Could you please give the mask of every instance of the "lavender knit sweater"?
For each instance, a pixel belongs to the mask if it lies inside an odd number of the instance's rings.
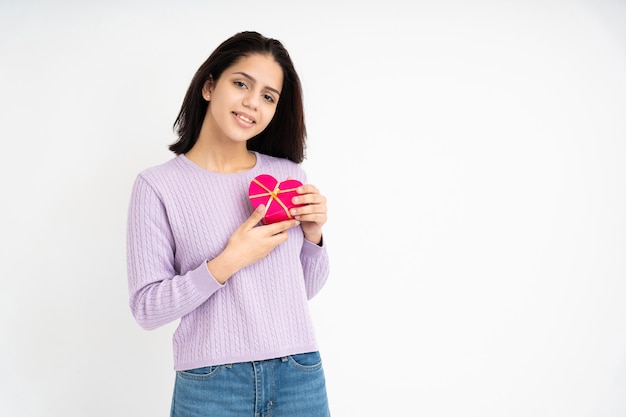
[[[129,206],[127,242],[127,261],[131,310],[138,323],[146,329],[153,329],[178,319],[180,323],[173,336],[174,369],[181,370],[211,365],[268,359],[318,350],[307,302],[323,287],[328,275],[329,265],[326,249],[305,240],[299,226],[288,230],[289,239],[275,248],[267,257],[239,271],[223,285],[219,284],[207,269],[206,262],[216,256],[224,249],[230,236],[254,211],[247,197],[248,184],[257,174],[268,173],[281,180],[291,177],[306,183],[306,175],[300,166],[290,161],[257,153],[256,166],[247,172],[231,174],[212,173],[199,167],[180,154],[164,164],[147,169],[139,174],[135,181]]]

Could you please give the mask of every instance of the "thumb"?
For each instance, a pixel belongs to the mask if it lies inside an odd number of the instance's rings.
[[[261,204],[254,211],[245,223],[245,224],[251,228],[253,227],[260,222],[263,218],[266,212],[266,210],[265,205]]]

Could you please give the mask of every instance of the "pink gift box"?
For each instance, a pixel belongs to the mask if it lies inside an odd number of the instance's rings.
[[[294,218],[290,212],[291,208],[304,206],[301,204],[293,204],[291,199],[299,194],[295,190],[303,184],[299,181],[294,179],[290,179],[280,182],[272,176],[267,174],[260,174],[251,181],[248,192],[250,201],[255,209],[260,205],[264,204],[266,209],[266,213],[263,220],[264,225]]]

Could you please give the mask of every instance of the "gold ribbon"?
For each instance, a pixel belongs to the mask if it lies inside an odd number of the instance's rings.
[[[266,213],[270,206],[272,201],[276,201],[283,208],[289,219],[293,218],[292,217],[287,206],[277,197],[279,193],[291,192],[297,190],[297,187],[283,190],[279,189],[280,182],[278,183],[273,191],[271,190],[254,178],[252,181],[268,192],[254,195],[250,195],[249,198],[255,198],[268,196],[270,197],[267,203],[266,208]]]

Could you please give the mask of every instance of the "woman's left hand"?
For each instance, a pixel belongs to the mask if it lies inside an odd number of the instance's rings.
[[[300,225],[304,233],[304,237],[308,240],[316,244],[320,244],[322,239],[322,226],[327,222],[327,214],[326,197],[322,195],[314,185],[310,184],[304,184],[296,189],[300,195],[293,198],[292,201],[295,204],[304,204],[304,206],[291,209],[290,211],[297,221],[301,221]]]

